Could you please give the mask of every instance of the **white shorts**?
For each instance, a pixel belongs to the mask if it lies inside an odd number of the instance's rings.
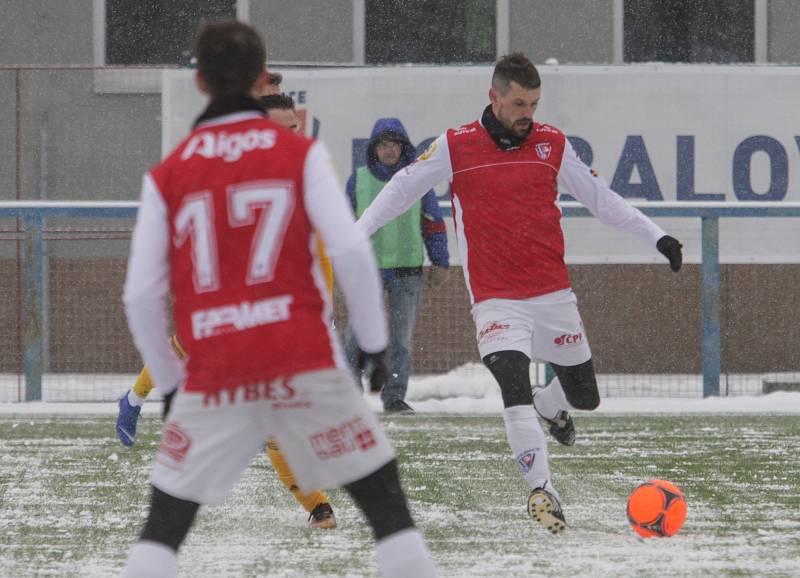
[[[476,328],[477,341],[481,359],[492,353],[505,350],[519,351],[533,359],[568,366],[577,365],[591,359],[591,351],[577,306],[577,299],[571,288],[524,300],[490,299],[477,303],[471,309]]]
[[[298,486],[304,492],[338,486],[361,479],[394,459],[394,451],[375,416],[356,387],[349,372],[337,368],[304,373],[270,382],[250,385],[213,397],[200,393],[181,391],[175,396],[152,472],[151,483],[164,492],[181,499],[206,504],[220,503],[257,454],[263,450],[268,436],[276,440],[296,478]]]

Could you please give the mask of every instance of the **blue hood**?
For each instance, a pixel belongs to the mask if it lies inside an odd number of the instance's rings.
[[[416,150],[409,140],[406,130],[401,121],[396,118],[379,118],[374,124],[367,150],[367,166],[375,177],[383,181],[387,181],[399,170],[408,165],[416,159]],[[385,133],[390,133],[393,139],[401,143],[402,149],[400,160],[395,165],[387,166],[379,162],[375,150],[379,137]]]

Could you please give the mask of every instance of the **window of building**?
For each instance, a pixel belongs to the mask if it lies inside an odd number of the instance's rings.
[[[496,0],[366,0],[365,61],[370,64],[391,63],[482,63],[494,61],[496,56]]]
[[[144,2],[128,0],[106,0],[105,11],[105,65],[187,65],[191,59],[194,39],[198,27],[203,20],[231,19],[236,17],[236,0],[156,0]]]
[[[737,63],[753,62],[755,47],[755,17],[754,0],[625,0],[623,19],[623,52],[625,62]]]

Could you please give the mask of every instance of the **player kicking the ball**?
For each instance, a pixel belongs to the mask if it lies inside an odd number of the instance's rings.
[[[435,185],[445,180],[450,182],[454,216],[466,283],[469,291],[480,356],[501,387],[507,436],[515,461],[532,490],[527,503],[530,515],[555,534],[566,528],[557,490],[552,486],[546,440],[536,414],[545,420],[551,433],[561,444],[572,445],[576,439],[570,409],[594,410],[600,402],[589,345],[565,266],[561,214],[556,202],[559,190],[572,194],[600,220],[617,229],[634,234],[666,256],[674,272],[679,270],[682,261],[681,244],[614,192],[580,160],[562,131],[532,120],[541,95],[540,80],[536,67],[524,55],[517,53],[501,58],[495,67],[489,92],[490,102],[480,120],[442,134],[414,163],[396,174],[357,222],[368,237],[406,209]],[[529,374],[531,357],[551,363],[557,377],[533,397]]]
[[[149,514],[139,540],[129,552],[125,576],[171,577],[177,575],[177,553],[201,504],[220,503],[269,436],[277,440],[302,490],[343,485],[366,516],[375,536],[378,567],[384,576],[428,578],[437,574],[421,535],[413,523],[400,482],[393,448],[355,385],[336,334],[329,324],[331,306],[320,268],[314,231],[321,236],[334,264],[354,330],[374,384],[385,370],[380,357],[388,342],[379,277],[368,239],[358,230],[324,145],[291,133],[265,118],[258,102],[249,96],[266,84],[265,53],[259,34],[243,23],[231,21],[208,24],[200,31],[196,44],[198,86],[211,100],[192,133],[163,161],[145,175],[123,296],[131,332],[157,387],[165,395],[165,427],[150,479],[153,487]],[[174,297],[173,320],[177,337],[187,354],[183,362],[168,346],[167,292]]]

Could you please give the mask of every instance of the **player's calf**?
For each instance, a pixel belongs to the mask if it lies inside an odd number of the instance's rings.
[[[372,528],[376,541],[376,559],[383,578],[434,578],[438,575],[421,534],[414,526],[400,483],[396,459],[391,461],[363,479],[344,486],[364,513]]]
[[[371,474],[360,480],[346,485],[345,489],[362,510],[373,531],[376,540],[380,540],[392,534],[414,526],[400,482],[396,459],[392,460]]]
[[[567,401],[573,408],[581,410],[594,410],[599,406],[600,400],[592,358],[585,362],[574,366],[563,366],[551,363],[563,390]]]
[[[200,505],[195,502],[179,499],[153,487],[152,492],[150,513],[139,540],[159,543],[177,551],[188,533]]]

